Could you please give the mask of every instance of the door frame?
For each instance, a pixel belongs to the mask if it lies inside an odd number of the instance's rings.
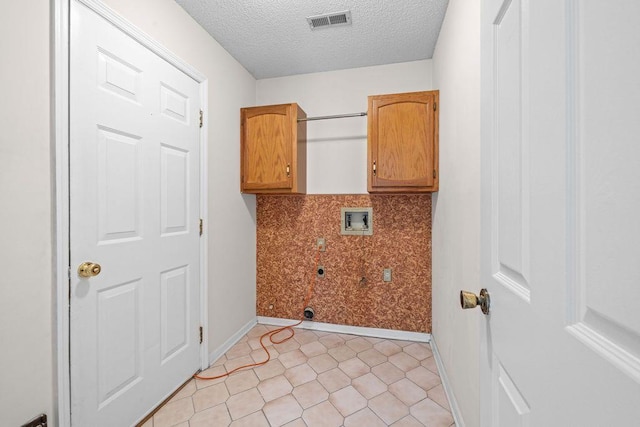
[[[53,56],[50,69],[53,75],[51,101],[52,114],[51,129],[54,181],[55,216],[52,220],[55,228],[52,267],[53,283],[52,302],[54,315],[53,340],[53,353],[55,408],[54,418],[60,427],[71,427],[70,346],[70,242],[69,147],[70,123],[69,109],[70,9],[72,0],[51,0],[51,51]],[[208,104],[208,80],[206,76],[182,60],[150,36],[119,15],[99,0],[75,0],[89,8],[148,49],[199,83],[200,105],[206,116]],[[206,223],[200,241],[200,321],[206,332],[208,325],[207,285],[208,281],[207,257],[208,237]],[[207,151],[208,120],[204,120],[200,133],[200,218],[207,219],[208,184]],[[208,340],[205,332],[200,350],[200,369],[208,368]]]

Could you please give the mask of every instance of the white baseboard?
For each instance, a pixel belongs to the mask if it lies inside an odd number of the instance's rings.
[[[219,358],[223,355],[245,335],[250,330],[255,326],[257,322],[255,318],[246,324],[239,330],[233,335],[224,342],[224,343],[209,354],[209,362],[210,366]]]
[[[393,339],[420,342],[431,342],[431,334],[423,333],[376,328],[341,325],[309,321],[304,321],[295,328],[337,333],[349,334],[388,339]],[[262,324],[278,326],[286,326],[298,323],[295,320],[258,316],[247,323],[221,345],[209,354],[209,364],[212,364],[232,347],[250,330],[258,323]]]
[[[393,339],[420,342],[430,342],[431,338],[430,334],[424,333],[375,328],[341,325],[309,321],[303,321],[297,328],[337,333],[349,334],[388,339]],[[298,321],[285,319],[260,316],[257,316],[257,323],[278,326],[286,326],[295,324]]]
[[[456,427],[466,427],[460,411],[457,401],[453,392],[440,355],[437,346],[435,338],[431,336],[431,340],[430,344],[438,370],[440,374],[442,385],[450,405],[451,411]]]

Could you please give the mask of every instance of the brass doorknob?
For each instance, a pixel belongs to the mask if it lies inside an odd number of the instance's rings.
[[[487,290],[483,288],[480,292],[480,296],[477,296],[472,292],[461,290],[460,293],[460,303],[462,309],[469,309],[474,308],[479,305],[483,314],[488,315],[490,311],[490,296]]]
[[[86,278],[96,276],[101,272],[101,267],[99,264],[90,262],[83,262],[78,268],[78,276]]]

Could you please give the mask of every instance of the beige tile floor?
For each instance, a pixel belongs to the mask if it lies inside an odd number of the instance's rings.
[[[192,380],[147,422],[144,427],[178,426],[183,427],[220,426],[274,427],[389,426],[435,426],[450,427],[454,423],[429,344],[296,329],[295,337],[281,344],[269,344],[271,359],[266,365],[237,372],[226,378],[215,380]],[[265,355],[259,344],[259,336],[275,327],[258,324],[202,375],[215,376],[245,364],[265,360]]]

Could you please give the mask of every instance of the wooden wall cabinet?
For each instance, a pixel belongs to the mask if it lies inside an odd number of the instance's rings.
[[[439,91],[426,91],[409,93],[368,96],[368,192],[373,193],[421,193],[438,191],[438,126],[439,114],[438,107]]]
[[[241,108],[241,192],[257,194],[306,194],[306,122],[297,122],[298,118],[307,118],[305,113],[296,103],[245,108]]]

